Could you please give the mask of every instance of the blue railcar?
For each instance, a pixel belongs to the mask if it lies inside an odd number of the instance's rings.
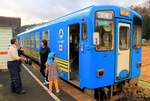
[[[140,15],[134,11],[130,9],[116,6],[104,6],[94,5],[69,14],[61,17],[50,22],[17,35],[21,46],[25,48],[25,54],[29,56],[33,59],[38,61],[39,55],[39,51],[41,40],[44,39],[48,40],[48,45],[52,51],[57,55],[57,61],[61,67],[62,71],[60,77],[66,80],[75,84],[81,88],[87,88],[91,89],[100,88],[117,84],[128,80],[132,80],[140,76],[141,71],[140,66],[141,68],[141,50],[142,52],[141,45],[141,28],[142,20]]]

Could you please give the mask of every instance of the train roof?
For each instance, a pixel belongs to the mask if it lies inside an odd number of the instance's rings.
[[[52,24],[56,23],[63,22],[67,19],[68,19],[78,16],[84,16],[84,17],[88,15],[94,7],[95,8],[101,7],[101,9],[107,9],[105,8],[109,9],[113,9],[114,8],[118,10],[118,9],[123,8],[123,7],[112,5],[94,5],[87,7],[79,10],[65,15],[50,21],[48,23],[38,26],[34,28],[21,33],[16,36],[20,36],[24,34],[29,33],[35,30],[37,30],[41,28],[46,27]],[[129,9],[130,11],[131,12],[138,17],[141,18],[141,17],[138,13],[131,9]]]

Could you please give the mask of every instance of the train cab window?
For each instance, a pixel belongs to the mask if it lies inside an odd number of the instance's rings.
[[[43,31],[43,38],[41,38],[47,40],[49,46],[49,31],[47,30],[45,31]]]
[[[133,47],[136,48],[140,48],[141,47],[142,33],[142,21],[138,18],[135,17],[134,20],[134,31],[133,35],[134,33],[133,38]]]
[[[99,42],[95,42],[99,44],[94,45],[96,46],[96,50],[112,50],[113,48],[114,33],[114,25],[112,21],[106,21],[100,20],[96,20],[95,33],[97,33],[97,37],[99,37],[95,40]]]
[[[34,33],[32,33],[31,36],[31,47],[34,48],[34,42],[35,44],[34,39]]]
[[[87,38],[87,24],[86,23],[82,23],[82,40],[86,40]]]
[[[39,48],[40,46],[40,39],[38,31],[36,34],[35,32],[35,37],[36,43],[35,44],[36,48]]]
[[[122,50],[128,50],[129,48],[129,36],[130,32],[129,31],[129,27],[127,27],[121,26],[119,30],[119,34],[120,32],[119,37],[119,49]]]

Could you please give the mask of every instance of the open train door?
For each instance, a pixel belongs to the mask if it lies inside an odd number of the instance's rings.
[[[79,80],[80,82],[79,77],[79,51],[80,35],[80,25],[79,23],[75,23],[70,25],[69,26],[69,81],[74,84],[78,86],[79,86]]]
[[[81,72],[83,68],[82,68],[84,60],[85,60],[85,56],[83,47],[85,42],[86,42],[87,36],[87,23],[85,22],[81,22],[83,23],[77,23],[69,25],[69,80],[74,84],[78,86],[80,86],[81,75],[82,76],[83,76]]]

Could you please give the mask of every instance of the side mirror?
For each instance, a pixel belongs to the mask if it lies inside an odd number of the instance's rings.
[[[100,32],[94,32],[93,35],[93,44],[96,46],[100,44],[100,37],[98,36],[100,36],[99,33]]]

